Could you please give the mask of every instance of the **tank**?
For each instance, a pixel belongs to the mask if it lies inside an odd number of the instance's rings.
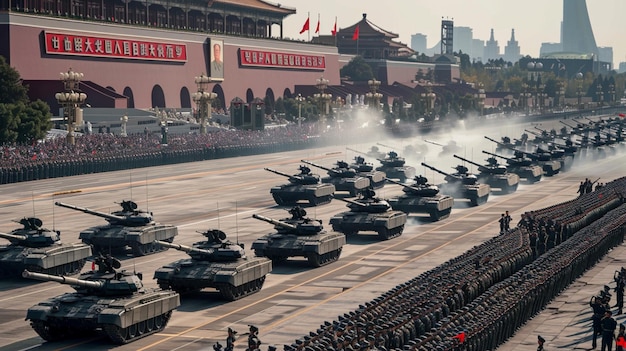
[[[60,237],[60,232],[46,229],[42,227],[43,223],[39,218],[31,217],[26,217],[16,222],[22,225],[22,228],[13,230],[8,233],[0,233],[0,237],[8,240],[11,244],[0,246],[0,277],[18,277],[26,269],[33,272],[62,275],[72,275],[80,272],[86,261],[92,254],[90,246],[82,243],[68,244],[62,244]]]
[[[76,291],[48,299],[28,309],[26,316],[34,330],[45,340],[54,341],[66,339],[92,332],[100,331],[116,344],[128,343],[163,330],[171,317],[172,311],[181,305],[178,292],[144,288],[141,274],[119,270],[121,263],[110,256],[98,256],[95,261],[98,270],[87,272],[75,278],[24,271],[22,275],[26,278],[56,282],[73,286]]]
[[[382,165],[375,169],[379,171],[385,172],[387,178],[396,179],[400,181],[400,182],[404,182],[408,179],[412,179],[416,174],[416,170],[414,167],[405,165],[405,160],[403,157],[399,157],[395,151],[390,151],[385,158],[379,158],[378,160]]]
[[[382,158],[386,157],[386,153],[381,151],[380,150],[377,146],[372,146],[365,154],[366,156],[377,159]]]
[[[342,232],[347,236],[356,234],[361,231],[371,231],[376,232],[381,240],[388,240],[400,236],[402,233],[408,216],[404,212],[392,209],[388,202],[379,198],[375,197],[375,193],[372,189],[368,189],[362,193],[362,197],[356,200],[338,199],[347,203],[347,207],[351,210],[340,213],[331,217],[329,222],[334,231]]]
[[[492,191],[496,191],[501,194],[509,194],[515,192],[518,187],[520,178],[517,174],[509,172],[505,165],[500,165],[495,157],[489,157],[485,166],[454,154],[454,157],[463,161],[469,163],[478,167],[479,174],[477,174],[478,182],[488,184]]]
[[[304,257],[308,260],[309,266],[318,267],[337,261],[346,242],[346,237],[343,233],[325,231],[320,220],[305,217],[307,211],[297,206],[289,210],[292,217],[278,220],[254,214],[253,218],[273,224],[276,231],[254,241],[251,248],[255,252],[256,256],[267,257],[275,263],[285,262],[289,257]]]
[[[278,206],[293,206],[301,202],[305,202],[312,206],[323,205],[331,202],[334,193],[336,189],[333,184],[329,184],[321,183],[319,175],[311,173],[310,168],[304,165],[299,165],[300,174],[291,175],[268,168],[264,169],[275,174],[288,178],[289,183],[277,186],[271,188],[270,192]]]
[[[445,176],[444,180],[446,183],[439,184],[438,187],[442,193],[451,195],[455,200],[464,199],[469,200],[469,204],[472,206],[476,206],[481,205],[487,202],[490,192],[490,186],[487,184],[479,183],[477,178],[474,174],[470,174],[468,168],[462,165],[458,165],[454,168],[457,172],[450,174],[438,169],[425,163],[420,164]]]
[[[93,254],[108,253],[113,250],[125,249],[130,247],[134,256],[142,256],[168,249],[155,244],[155,240],[159,240],[171,242],[178,233],[177,226],[155,223],[151,212],[137,210],[137,204],[132,201],[123,201],[118,204],[122,207],[122,211],[115,211],[110,214],[55,201],[55,205],[104,218],[109,224],[92,227],[80,232],[79,237],[85,244],[92,245]]]
[[[506,160],[507,166],[507,170],[518,175],[521,180],[525,180],[528,184],[533,184],[541,180],[543,172],[542,168],[538,165],[534,165],[532,160],[529,158],[524,156],[522,152],[515,151],[513,157],[508,157],[488,152],[483,150],[483,153],[494,157],[498,157]]]
[[[365,162],[365,160],[362,156],[358,155],[354,157],[354,162],[349,165],[349,167],[356,170],[359,175],[363,176],[368,178],[370,182],[370,188],[375,190],[384,187],[386,174],[384,172],[375,170],[373,164]],[[348,148],[348,150],[353,151],[358,153],[358,151]]]
[[[552,159],[552,155],[549,153],[539,151],[534,153],[529,152],[515,148],[512,149],[512,151],[518,154],[522,154],[533,161],[533,163],[542,167],[543,173],[546,176],[553,176],[559,173],[561,168],[561,163]],[[485,138],[498,144],[501,144],[493,139],[489,138],[485,136]]]
[[[334,185],[336,191],[348,192],[350,196],[356,196],[365,190],[370,187],[370,181],[367,177],[359,175],[355,169],[349,167],[347,162],[340,160],[335,163],[336,167],[332,168],[325,167],[315,163],[305,160],[300,161],[304,163],[327,171],[328,176],[321,179],[321,182],[325,184],[330,184]]]
[[[224,300],[233,301],[257,292],[262,288],[266,276],[272,269],[271,260],[263,257],[247,257],[242,245],[227,240],[224,231],[213,229],[202,233],[208,239],[197,242],[190,246],[160,241],[155,242],[162,246],[185,252],[191,257],[170,263],[156,270],[154,274],[154,278],[162,289],[171,289],[181,293],[200,290],[206,288],[215,288]]]
[[[450,140],[446,145],[429,140],[424,139],[425,142],[435,145],[439,146],[443,149],[442,150],[439,154],[440,157],[443,156],[456,153],[461,151],[461,149],[454,140]]]
[[[449,217],[454,204],[454,200],[453,196],[441,194],[438,187],[429,183],[427,178],[420,175],[414,178],[414,184],[410,185],[404,184],[388,179],[389,182],[402,186],[404,194],[387,200],[394,210],[398,210],[407,213],[429,214],[431,221],[437,221]]]

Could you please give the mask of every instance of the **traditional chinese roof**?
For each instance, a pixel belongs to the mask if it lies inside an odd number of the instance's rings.
[[[280,4],[274,4],[261,0],[208,0],[209,7],[217,7],[214,5],[226,5],[242,7],[249,8],[271,12],[283,14],[296,14],[296,8],[285,7]]]
[[[349,27],[341,29],[339,32],[345,32],[351,35],[355,30],[358,25],[359,27],[359,37],[378,36],[384,35],[383,36],[390,39],[399,37],[399,35],[383,29],[379,27],[367,19],[367,14],[364,13],[362,18],[360,21]]]

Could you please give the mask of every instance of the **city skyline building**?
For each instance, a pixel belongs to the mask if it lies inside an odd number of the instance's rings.
[[[591,25],[587,8],[586,0],[563,0],[563,17],[561,39],[562,37],[562,51],[581,54],[594,54],[597,58],[599,54],[598,49]]]
[[[411,35],[411,43],[410,45],[411,49],[415,51],[420,54],[425,53],[426,53],[427,49],[427,36],[423,34],[419,33],[418,33]]]
[[[497,40],[495,40],[495,38],[494,29],[491,29],[491,33],[490,38],[485,44],[484,51],[484,59],[487,61],[492,60],[496,60],[500,58],[500,47]]]
[[[469,27],[455,26],[454,29],[454,52],[462,52],[470,56],[470,58],[474,58],[473,47],[473,29]]]
[[[517,62],[522,57],[521,53],[521,49],[518,42],[515,38],[515,29],[511,29],[511,37],[506,46],[505,47],[503,59],[508,62]]]

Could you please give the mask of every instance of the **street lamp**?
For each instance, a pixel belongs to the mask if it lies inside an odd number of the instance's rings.
[[[556,106],[560,107],[564,107],[565,103],[565,85],[563,82],[559,82],[557,87],[558,89],[557,93],[558,93],[557,101]]]
[[[120,118],[121,124],[122,124],[121,129],[121,136],[126,137],[127,135],[127,130],[126,128],[128,120],[128,116],[124,115],[124,116]]]
[[[610,84],[609,87],[609,93],[608,91],[610,98],[610,105],[614,105],[616,100],[616,95],[615,86],[614,84]]]
[[[301,109],[305,99],[301,94],[298,94],[295,99],[298,106],[298,125],[300,128],[302,119],[301,113]]]
[[[321,92],[314,94],[314,98],[322,105],[321,112],[321,116],[326,116],[329,112],[329,103],[332,98],[332,94],[325,93],[325,88],[326,90],[330,81],[322,77],[321,77],[316,80],[316,88]]]
[[[74,72],[71,68],[66,72],[60,72],[60,79],[64,84],[64,92],[56,93],[55,98],[59,104],[63,109],[63,118],[67,120],[67,128],[68,132],[66,140],[68,144],[75,145],[75,140],[74,133],[75,125],[78,121],[78,111],[80,107],[85,101],[87,97],[86,93],[81,93],[79,89],[79,84],[83,77],[83,73]]]
[[[581,109],[582,107],[582,99],[583,93],[582,88],[583,74],[580,72],[578,72],[575,77],[578,83],[577,86],[577,99],[578,109]]]
[[[211,106],[212,102],[217,96],[217,94],[212,92],[208,92],[208,85],[212,82],[211,78],[202,73],[200,76],[196,76],[194,80],[197,86],[198,91],[192,95],[192,100],[197,104],[198,108],[198,114],[201,122],[200,129],[200,134],[206,134],[207,130],[207,122],[211,117]]]
[[[603,94],[604,96],[602,89],[602,85],[600,84],[598,84],[596,88],[596,92],[597,96],[598,104],[599,107],[602,107],[603,103]]]
[[[485,103],[486,95],[484,87],[482,83],[479,83],[479,87],[478,91],[475,95],[479,108],[480,112],[480,116],[483,116],[484,112],[484,107]]]
[[[380,100],[381,100],[383,96],[382,94],[377,92],[381,84],[382,83],[374,78],[367,81],[370,89],[370,92],[366,93],[365,95],[368,101],[370,108],[374,108],[374,109],[378,110],[380,104]]]

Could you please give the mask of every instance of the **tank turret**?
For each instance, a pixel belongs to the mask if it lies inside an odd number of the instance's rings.
[[[272,269],[272,261],[264,257],[258,257],[250,258],[246,257],[243,245],[229,241],[223,231],[216,229],[212,229],[201,233],[206,237],[207,241],[199,241],[190,246],[180,244],[157,241],[157,244],[185,252],[191,257],[170,263],[156,270],[154,276],[159,286],[163,289],[171,289],[181,293],[198,291],[207,288],[216,288],[222,298],[229,301],[233,301],[257,292],[262,288],[266,276]]]
[[[348,163],[340,160],[336,162],[336,167],[330,168],[305,160],[300,161],[304,163],[327,171],[328,176],[321,179],[322,183],[334,185],[336,191],[343,191],[347,192],[352,196],[356,196],[370,186],[370,181],[367,177],[359,175],[355,169],[349,167]]]
[[[368,178],[370,182],[370,187],[374,189],[378,189],[382,188],[385,184],[385,179],[386,175],[383,171],[375,170],[373,164],[367,163],[363,157],[362,158],[363,153],[357,150],[347,148],[347,150],[352,151],[360,155],[354,156],[354,162],[349,165],[349,166],[357,171],[359,175],[364,176]]]
[[[134,256],[142,256],[168,249],[154,244],[154,240],[171,241],[178,233],[177,226],[158,224],[153,219],[153,213],[145,211],[138,210],[135,201],[123,201],[118,204],[123,208],[119,211],[115,211],[110,214],[55,201],[55,205],[104,218],[109,225],[96,226],[80,232],[79,237],[85,244],[92,245],[94,253],[105,253],[114,250],[123,249],[130,247]]]
[[[508,171],[505,166],[500,165],[496,159],[492,157],[487,160],[487,165],[482,165],[473,161],[454,154],[453,157],[454,157],[463,161],[469,163],[478,167],[478,171],[485,174],[504,174]]]
[[[393,209],[413,214],[416,213],[428,214],[432,221],[436,221],[447,218],[450,214],[454,203],[454,198],[448,195],[440,194],[439,187],[428,183],[428,179],[422,175],[414,176],[414,184],[409,185],[387,179],[391,183],[402,186],[404,194],[398,197],[394,197],[388,200]]]
[[[329,222],[334,230],[349,235],[356,234],[361,231],[373,231],[377,233],[379,238],[383,240],[387,240],[401,235],[406,222],[407,216],[404,212],[393,210],[387,201],[379,198],[375,197],[375,193],[372,189],[368,189],[362,193],[362,197],[356,200],[342,199],[338,199],[345,202],[350,211],[337,214],[332,217]]]
[[[482,152],[493,157],[501,158],[507,161],[507,170],[518,175],[521,179],[525,179],[526,182],[532,184],[536,182],[541,180],[543,172],[542,168],[538,165],[534,165],[532,160],[519,151],[514,151],[514,157],[508,157],[488,152],[483,150]]]
[[[461,164],[454,167],[456,173],[448,173],[422,162],[421,165],[439,173],[445,176],[444,180],[446,183],[439,184],[438,186],[442,193],[450,195],[455,199],[467,199],[473,207],[487,202],[490,191],[490,186],[487,184],[479,183],[476,175],[469,173],[469,169]]]
[[[84,244],[62,244],[60,238],[60,232],[43,228],[43,223],[39,218],[31,217],[26,217],[14,222],[20,223],[22,227],[6,233],[0,233],[0,237],[10,241],[10,246],[0,246],[0,277],[9,276],[20,276],[21,272],[28,267],[31,270],[41,273],[51,274],[70,275],[78,273],[82,268],[87,258],[91,256],[91,248]]]
[[[292,206],[301,201],[306,201],[311,206],[315,206],[330,203],[333,195],[336,189],[333,184],[325,183],[321,183],[319,175],[311,173],[311,169],[305,165],[299,165],[300,174],[291,175],[269,168],[264,169],[275,174],[288,178],[290,183],[273,187],[270,191],[276,203],[281,206]]]
[[[507,148],[513,151],[517,155],[522,155],[531,159],[533,162],[542,167],[543,173],[547,176],[552,176],[560,172],[561,167],[561,163],[557,161],[552,160],[552,157],[550,153],[539,152],[533,153],[506,146]],[[485,137],[486,139],[492,141],[499,145],[504,145],[499,142],[486,136]]]
[[[487,159],[487,165],[482,165],[462,157],[455,154],[454,157],[469,163],[478,167],[479,173],[477,176],[479,182],[488,184],[492,190],[497,189],[502,194],[508,194],[516,191],[519,184],[519,177],[517,174],[508,172],[506,166],[500,165],[495,157],[491,157]]]
[[[141,274],[118,270],[122,264],[113,257],[100,255],[95,260],[99,270],[84,273],[78,278],[35,273],[25,270],[22,275],[26,278],[55,282],[72,286],[77,291],[52,298],[28,309],[26,319],[30,321],[32,327],[44,340],[53,341],[71,338],[89,332],[102,331],[113,343],[122,344],[162,331],[170,318],[172,311],[180,305],[180,297],[176,292],[148,289],[143,287]]]
[[[297,205],[288,211],[292,217],[278,220],[260,215],[254,213],[253,218],[270,223],[274,226],[276,232],[261,237],[253,242],[252,248],[257,256],[270,258],[275,263],[285,262],[289,257],[300,256],[306,257],[310,266],[318,267],[338,260],[343,246],[346,241],[345,237],[342,233],[324,231],[321,220],[306,217],[306,211]]]
[[[399,156],[395,151],[392,150],[387,153],[387,157],[383,158],[376,158],[381,164],[381,166],[375,169],[379,171],[385,172],[387,178],[397,179],[402,182],[403,182],[414,177],[416,172],[414,167],[405,165],[405,158]]]

